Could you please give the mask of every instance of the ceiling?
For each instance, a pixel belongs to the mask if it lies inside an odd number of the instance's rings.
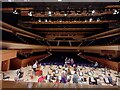
[[[1,12],[2,10],[2,22],[7,23],[3,25],[4,29],[2,29],[3,33],[3,41],[15,42],[39,45],[58,46],[77,46],[92,45],[93,42],[95,42],[97,37],[86,39],[92,36],[98,35],[105,32],[108,32],[115,29],[120,28],[120,13],[119,14],[120,8],[120,3],[118,2],[13,2],[9,3],[7,2],[3,2]],[[117,32],[105,34],[108,35],[112,35],[100,41],[103,41],[108,39],[109,41],[113,40],[113,41],[117,39],[117,42],[114,44],[119,44],[118,40],[120,39],[119,37],[119,33],[120,29]],[[22,31],[18,34],[16,33],[21,30]],[[107,45],[108,42],[103,42]],[[10,38],[7,37],[9,34]],[[9,28],[8,27],[7,29],[8,25],[10,25]],[[13,29],[12,30],[13,27],[17,27]],[[17,10],[16,11],[16,12],[13,11]],[[96,41],[99,42],[99,41],[100,40]],[[82,43],[85,42],[84,44]],[[109,44],[111,43],[110,41]]]

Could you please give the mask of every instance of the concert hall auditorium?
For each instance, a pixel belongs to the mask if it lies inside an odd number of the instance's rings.
[[[16,88],[16,89],[20,88],[24,88],[28,89],[33,88],[42,89],[46,88],[51,89],[64,89],[69,88],[67,89],[74,88],[79,89],[86,88],[114,88],[114,90],[118,89],[120,85],[120,1],[112,2],[71,2],[71,0],[66,1],[64,0],[53,0],[53,2],[46,2],[43,0],[40,2],[31,2],[28,0],[25,2],[15,2],[15,0],[9,0],[6,2],[3,1],[0,10],[2,17],[0,21],[1,40],[0,41],[1,54],[0,63],[0,80],[3,90],[7,88],[11,89]]]

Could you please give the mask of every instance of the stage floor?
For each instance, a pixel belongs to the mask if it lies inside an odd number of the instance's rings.
[[[116,86],[113,86],[109,84],[105,84],[104,80],[99,81],[100,84],[98,85],[89,85],[89,80],[88,80],[90,76],[87,74],[85,74],[86,72],[91,70],[92,69],[94,68],[92,67],[86,67],[78,66],[84,74],[84,76],[81,76],[87,78],[87,82],[85,83],[81,83],[81,82],[77,84],[73,84],[72,79],[71,80],[71,81],[65,84],[61,83],[59,84],[51,83],[46,80],[44,81],[46,82],[38,83],[38,78],[41,76],[37,76],[33,74],[33,79],[30,78],[32,67],[30,66],[26,66],[28,67],[23,67],[22,70],[24,71],[24,75],[22,79],[21,80],[17,82],[14,80],[17,70],[10,70],[3,73],[5,73],[10,76],[10,78],[3,81],[2,82],[2,87],[5,88],[27,88],[32,86],[34,88],[94,88],[92,87],[97,88],[119,88]],[[45,66],[43,66],[40,68],[43,72],[43,76],[46,76],[48,72],[52,75],[53,73],[51,69],[49,68],[56,69],[56,66],[58,65],[51,65],[53,66],[47,65]],[[105,69],[103,68],[98,68],[94,70],[94,77],[98,77],[100,75],[104,77],[104,73],[101,71]],[[118,84],[119,82],[117,78],[115,77],[119,75],[116,74],[117,72],[113,70],[111,70],[107,71],[107,75],[108,74],[110,73],[114,81],[115,80],[117,79],[117,86]],[[59,73],[55,75],[57,76],[61,76],[61,73],[64,67],[60,66],[61,68],[59,69]],[[73,67],[70,67],[72,73],[74,71]],[[73,75],[69,75],[72,77],[73,77]]]

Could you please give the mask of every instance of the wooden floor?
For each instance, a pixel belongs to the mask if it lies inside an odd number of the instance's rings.
[[[6,73],[10,75],[10,79],[2,81],[1,80],[2,84],[2,88],[116,88],[117,90],[118,86],[107,85],[101,81],[102,84],[100,85],[89,85],[89,83],[85,84],[83,83],[82,85],[81,83],[77,84],[73,84],[72,79],[71,82],[64,84],[62,83],[58,84],[47,82],[38,83],[38,81],[37,81],[40,76],[34,76],[34,79],[31,80],[28,74],[28,71],[31,70],[30,66],[26,67],[23,68],[24,73],[23,80],[17,81],[18,82],[14,81],[14,78],[17,70],[11,70],[3,73]],[[41,68],[43,70],[43,74],[44,76],[48,74],[47,73],[48,71],[52,71],[50,69],[50,66],[49,65]],[[97,68],[94,72],[94,76],[98,76],[99,74],[103,75],[102,74],[101,70],[104,68]],[[90,67],[86,67],[84,68],[80,66],[78,67],[83,69],[81,70],[84,72],[91,70],[89,69],[91,69]],[[110,70],[113,78],[115,81],[116,77],[116,74],[113,74],[117,72],[113,70]],[[89,77],[86,73],[84,76],[84,77],[88,78]],[[59,72],[58,76],[61,75],[61,68]],[[53,65],[51,68],[55,68],[57,66]],[[73,70],[72,66],[71,69],[72,70]],[[72,74],[71,76],[73,76]],[[88,83],[88,80],[87,81]]]
[[[29,82],[25,82],[19,81],[21,82],[7,81],[1,81],[2,83],[2,88],[113,88],[117,89],[119,87],[117,86],[106,86],[92,85],[86,85],[74,84],[66,83],[68,84],[59,83],[61,84],[47,83],[43,83]]]

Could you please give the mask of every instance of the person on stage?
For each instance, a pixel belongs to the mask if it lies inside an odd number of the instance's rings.
[[[74,62],[73,58],[71,58],[71,62],[70,60],[71,64],[72,67],[74,63]]]

